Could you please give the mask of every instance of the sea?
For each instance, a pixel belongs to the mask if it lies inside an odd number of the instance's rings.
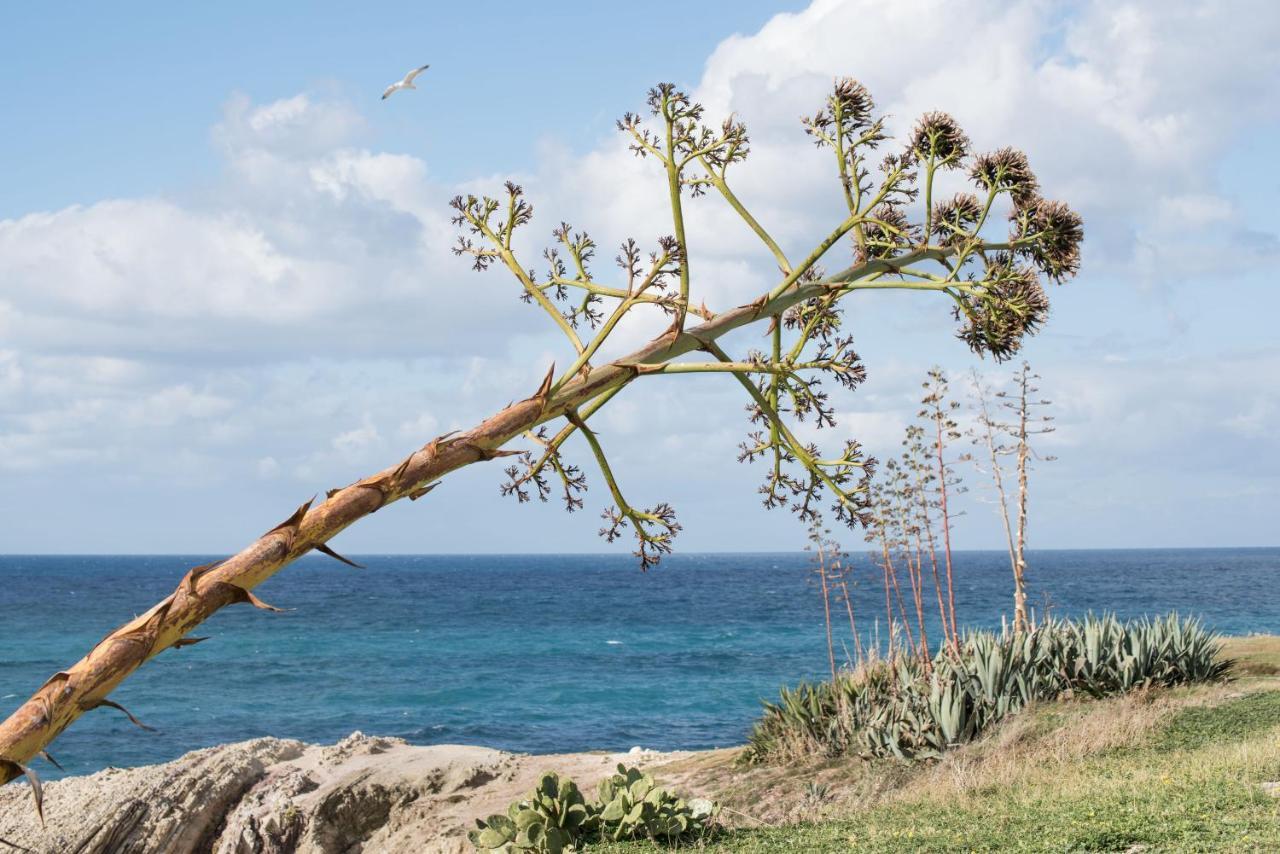
[[[166,761],[195,748],[266,735],[332,743],[356,730],[421,744],[464,743],[535,753],[646,748],[662,750],[724,747],[743,743],[764,699],[775,698],[779,687],[822,677],[829,669],[822,601],[808,553],[677,554],[645,574],[628,555],[420,555],[354,556],[365,568],[353,569],[321,556],[308,556],[277,574],[255,592],[284,613],[270,613],[243,604],[222,609],[197,631],[209,641],[163,653],[136,672],[111,697],[156,731],[138,730],[120,713],[106,707],[84,715],[49,748],[69,774]],[[1280,633],[1280,548],[1033,551],[1030,555],[1030,597],[1038,612],[1066,616],[1108,612],[1130,617],[1179,611],[1225,634]],[[112,629],[170,593],[187,568],[217,556],[9,556],[0,556],[0,715],[7,716],[55,671],[68,667]],[[1013,607],[1007,554],[972,551],[957,553],[954,572],[959,619],[966,626],[997,627]],[[855,619],[863,644],[884,636],[884,602],[879,570],[856,553],[851,559]],[[844,604],[832,603],[836,658],[847,661],[855,645]],[[61,772],[39,762],[41,776],[56,778]]]

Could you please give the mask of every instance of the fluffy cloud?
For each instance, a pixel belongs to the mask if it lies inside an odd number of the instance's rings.
[[[693,93],[716,119],[734,113],[750,127],[757,147],[747,165],[737,168],[738,191],[787,248],[806,251],[835,212],[834,166],[800,131],[799,116],[817,111],[835,76],[854,75],[870,87],[894,132],[902,134],[925,111],[943,109],[955,115],[980,150],[1010,145],[1027,150],[1049,196],[1067,199],[1086,215],[1086,264],[1092,274],[1137,275],[1168,284],[1202,272],[1187,266],[1186,231],[1217,223],[1232,226],[1204,234],[1210,245],[1198,247],[1200,263],[1231,248],[1242,223],[1227,200],[1213,194],[1220,159],[1242,128],[1280,118],[1280,106],[1269,93],[1280,72],[1280,24],[1267,3],[1248,3],[1228,14],[1209,2],[1146,4],[907,0],[816,0],[803,12],[777,15],[756,34],[728,37],[713,53]],[[620,143],[565,164],[553,183],[568,196],[563,206],[591,212],[592,223],[614,235],[639,228],[667,229],[662,187],[650,163],[636,160]],[[741,257],[746,232],[722,204],[694,205],[695,248],[705,255]],[[1249,56],[1248,72],[1235,60]]]
[[[302,95],[258,107],[234,97],[213,133],[226,165],[226,179],[214,189],[184,202],[155,198],[112,200],[0,221],[0,325],[8,339],[42,351],[153,353],[163,357],[217,355],[218,359],[312,354],[380,355],[395,351],[416,355],[449,351],[466,329],[482,329],[481,316],[509,317],[511,305],[479,306],[459,281],[464,270],[447,251],[454,235],[445,214],[449,189],[431,182],[424,162],[408,155],[371,152],[351,145],[364,122],[347,104],[314,101]]]

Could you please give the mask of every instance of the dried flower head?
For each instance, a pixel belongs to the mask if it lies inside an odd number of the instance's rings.
[[[1058,282],[1076,275],[1080,264],[1080,245],[1083,240],[1083,224],[1081,216],[1062,202],[1046,200],[1036,197],[1015,208],[1009,217],[1013,223],[1011,241],[1026,244],[1019,249],[1019,253],[1030,260],[1046,275]]]
[[[993,258],[987,269],[985,291],[979,295],[966,295],[954,311],[965,324],[957,334],[977,353],[989,353],[998,361],[1005,361],[1018,351],[1025,336],[1034,333],[1047,317],[1050,305],[1034,269],[1026,266],[1015,265],[1009,254],[1001,253]]]
[[[1029,165],[1026,155],[1019,150],[1007,147],[993,152],[977,156],[969,173],[972,180],[979,186],[991,192],[1008,192],[1017,204],[1035,197],[1038,190],[1038,182]]]
[[[803,330],[810,336],[824,342],[839,331],[841,323],[841,310],[835,300],[830,298],[813,298],[797,304],[785,312],[782,319],[784,328],[790,330]]]
[[[938,202],[934,207],[931,230],[934,237],[944,244],[956,242],[969,235],[982,217],[983,205],[975,195],[970,193],[960,193],[950,199]]]
[[[853,78],[846,77],[837,79],[829,103],[833,109],[839,109],[844,120],[852,127],[866,127],[870,125],[875,106],[874,100],[865,86]]]
[[[872,210],[870,219],[864,225],[865,246],[862,254],[866,256],[860,260],[889,257],[898,250],[909,247],[919,242],[920,232],[919,226],[911,222],[901,207],[897,205],[881,204]]]
[[[935,165],[944,168],[958,168],[969,152],[969,139],[954,119],[948,114],[940,112],[929,112],[920,118],[915,127],[910,142],[911,148],[920,160],[933,160]]]
[[[827,97],[825,106],[814,116],[802,118],[806,133],[814,138],[815,144],[819,146],[834,145],[837,138],[842,139],[845,147],[861,145],[874,149],[884,137],[881,119],[872,119],[875,108],[874,100],[865,86],[851,78],[838,78],[835,82],[832,94]],[[846,150],[846,156],[852,155],[851,151]]]

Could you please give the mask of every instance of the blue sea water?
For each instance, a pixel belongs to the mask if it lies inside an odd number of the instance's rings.
[[[158,732],[144,733],[112,709],[90,712],[61,736],[50,750],[71,774],[168,760],[196,747],[266,735],[331,743],[357,729],[421,743],[470,743],[534,753],[626,748],[704,748],[742,743],[763,699],[774,697],[779,686],[822,676],[828,665],[820,595],[811,584],[808,554],[678,554],[644,575],[627,556],[375,556],[359,558],[368,568],[354,571],[324,557],[306,557],[257,589],[263,600],[292,610],[277,615],[240,605],[222,610],[197,631],[210,641],[163,653],[127,680],[112,696]],[[1180,610],[1225,633],[1280,632],[1280,548],[1201,550],[1043,551],[1031,554],[1032,600],[1062,616],[1109,610],[1126,617]],[[169,593],[187,567],[210,560],[209,556],[0,556],[0,715],[6,716],[51,674],[75,661],[108,631]],[[956,565],[958,612],[966,625],[998,626],[1011,601],[1007,556],[996,552],[963,552]],[[877,569],[860,562],[854,613],[868,631],[884,609]],[[835,612],[838,643],[852,646],[843,607]]]

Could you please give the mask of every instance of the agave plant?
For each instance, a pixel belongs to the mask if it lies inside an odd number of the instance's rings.
[[[1053,699],[1069,692],[1099,698],[1146,687],[1221,680],[1230,670],[1231,662],[1221,657],[1221,640],[1198,621],[1173,615],[1122,622],[1113,615],[1088,616],[1077,622],[1050,619],[1026,630],[1003,633],[970,632],[956,652],[942,651],[927,667],[915,658],[839,676],[836,681],[782,690],[779,703],[766,703],[742,757],[745,762],[854,753],[870,758],[887,757],[908,760],[932,758],[950,747],[973,739],[993,724],[1037,701]]]

